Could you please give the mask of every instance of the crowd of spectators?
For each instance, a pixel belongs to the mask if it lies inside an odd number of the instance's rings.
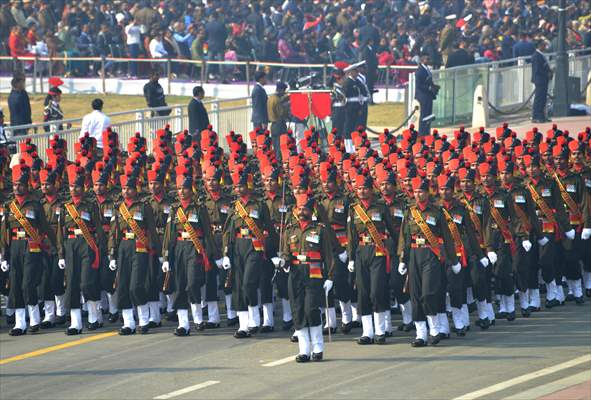
[[[163,1],[149,0],[36,0],[10,1],[0,0],[0,54],[18,57],[31,55],[76,57],[93,56],[164,59],[171,58],[198,60],[256,61],[298,63],[332,63],[339,60],[353,62],[363,58],[366,46],[372,46],[380,65],[402,65],[417,64],[420,52],[430,53],[434,69],[447,64],[447,56],[458,50],[462,55],[462,63],[502,60],[533,51],[529,43],[541,38],[549,41],[549,51],[555,51],[558,19],[557,0],[425,0],[335,0],[331,1],[305,0],[167,0]],[[589,0],[568,0],[567,18],[568,26],[567,42],[570,49],[591,47],[591,6]],[[53,74],[84,76],[98,75],[101,70],[96,62],[64,62],[53,65]],[[103,70],[110,75],[146,76],[152,67],[147,63],[119,63],[107,62]],[[205,78],[227,81],[243,78],[241,69],[233,66],[209,65],[204,73]],[[187,65],[175,62],[172,72],[178,75],[195,78],[201,73],[200,64]],[[455,19],[445,17],[454,14]]]

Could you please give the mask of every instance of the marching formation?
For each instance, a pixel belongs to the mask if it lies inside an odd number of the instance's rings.
[[[482,129],[472,133],[460,128],[450,139],[434,130],[430,136],[420,136],[412,126],[397,137],[385,130],[373,146],[364,130],[353,131],[348,145],[335,129],[327,137],[310,127],[297,142],[291,130],[282,135],[276,150],[269,132],[258,128],[249,133],[251,150],[242,136],[231,131],[224,139],[230,152],[224,152],[212,127],[191,136],[187,131],[173,135],[169,128],[157,131],[153,139],[136,134],[123,148],[117,133],[109,129],[102,134],[103,149],[87,134],[75,142],[76,158],[68,161],[66,140],[54,135],[43,157],[30,139],[20,144],[19,162],[10,169],[8,148],[0,148],[0,216],[0,290],[9,298],[6,311],[12,337],[65,324],[67,336],[100,329],[106,317],[112,324],[122,320],[119,335],[145,334],[161,324],[161,317],[178,322],[176,337],[219,327],[224,309],[228,326],[237,326],[234,337],[241,339],[275,330],[275,306],[281,309],[282,330],[294,332],[290,340],[299,344],[298,362],[323,360],[324,335],[361,328],[358,345],[383,344],[394,331],[416,332],[412,347],[433,346],[453,333],[462,338],[470,328],[470,313],[477,313],[476,327],[489,330],[500,319],[511,321],[541,310],[557,307],[568,301],[581,304],[591,291],[591,185],[591,128],[574,135],[555,126],[546,133],[533,129],[520,138],[505,124],[492,134]],[[391,309],[398,308],[403,323],[393,327]]]

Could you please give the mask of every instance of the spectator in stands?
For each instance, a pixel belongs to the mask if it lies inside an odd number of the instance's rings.
[[[140,53],[141,39],[141,29],[136,20],[132,17],[129,23],[125,28],[126,42],[128,53],[127,52],[128,57],[135,59],[139,57]],[[135,61],[131,61],[129,64],[129,77],[134,78],[138,76],[138,63]]]
[[[10,116],[10,122],[12,126],[15,126],[32,124],[31,107],[28,94],[25,88],[25,76],[20,74],[13,77],[11,83],[12,89],[8,97],[8,104]],[[22,135],[26,135],[28,130],[26,129],[14,130],[14,136]]]
[[[110,118],[102,112],[103,106],[103,100],[97,98],[92,101],[91,104],[93,111],[83,117],[80,133],[80,137],[84,136],[87,132],[92,137],[96,139],[97,145],[99,152],[96,156],[101,159],[103,146],[102,137],[102,132],[110,126]]]
[[[100,31],[97,37],[96,43],[96,47],[97,55],[105,58],[113,56],[111,52],[113,41],[112,43],[111,27],[106,23],[101,25]],[[104,63],[104,73],[111,77],[111,70],[113,67],[113,61],[107,59]],[[101,75],[102,71],[99,71],[99,76]]]
[[[165,48],[163,41],[163,32],[159,30],[152,38],[149,44],[149,53],[152,58],[161,59],[168,57],[168,53]]]
[[[208,59],[215,61],[222,61],[224,58],[225,43],[227,38],[228,32],[225,25],[219,17],[218,12],[213,11],[208,22],[205,26],[206,36],[207,34],[208,52]],[[222,70],[220,79],[224,80],[223,69],[217,68],[219,67],[215,65],[206,69],[206,75],[209,79],[213,79],[215,74]]]
[[[189,133],[193,135],[197,135],[197,142],[200,143],[201,135],[201,131],[207,128],[210,122],[209,121],[208,114],[202,102],[205,94],[203,87],[199,86],[193,87],[193,96],[188,105]]]
[[[450,68],[459,66],[470,65],[475,63],[475,59],[472,52],[471,53],[466,50],[467,44],[465,40],[461,40],[458,44],[454,46],[456,48],[449,54],[446,65],[446,68]]]
[[[527,33],[523,33],[520,39],[513,47],[513,51],[512,58],[523,57],[527,57],[531,56],[535,52],[536,48],[535,44],[531,41],[529,36]]]

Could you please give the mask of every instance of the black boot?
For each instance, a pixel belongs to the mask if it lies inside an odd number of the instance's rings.
[[[182,337],[191,335],[190,334],[190,330],[188,330],[183,327],[177,327],[174,332],[173,332],[175,336]]]
[[[121,327],[119,331],[119,335],[124,336],[131,335],[135,334],[135,329],[132,329],[128,327]]]
[[[323,353],[321,352],[319,353],[312,353],[312,361],[319,362],[317,361],[322,361],[323,357]]]
[[[298,354],[295,359],[297,363],[303,363],[308,362],[310,361],[310,357],[308,355],[302,354]]]
[[[411,347],[423,347],[427,346],[427,343],[422,339],[414,339],[411,343]]]

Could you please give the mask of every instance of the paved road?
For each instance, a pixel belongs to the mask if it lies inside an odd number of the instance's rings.
[[[561,390],[570,390],[570,398],[591,398],[591,300],[581,307],[571,304],[512,322],[502,321],[488,331],[471,330],[465,338],[453,338],[435,347],[414,349],[409,346],[410,335],[398,333],[386,345],[357,346],[353,336],[335,335],[325,351],[326,360],[321,363],[297,364],[292,360],[298,346],[289,342],[286,334],[279,332],[242,341],[231,338],[231,329],[223,328],[181,338],[173,337],[171,325],[154,330],[152,334],[120,337],[115,334],[116,326],[109,326],[95,333],[86,333],[76,338],[67,337],[59,330],[16,338],[6,335],[6,328],[0,329],[0,399],[141,399],[164,398],[187,399],[208,398],[219,399],[238,398],[261,399],[293,398],[314,399],[336,398],[431,399],[453,398],[471,393],[467,398],[539,398]]]

